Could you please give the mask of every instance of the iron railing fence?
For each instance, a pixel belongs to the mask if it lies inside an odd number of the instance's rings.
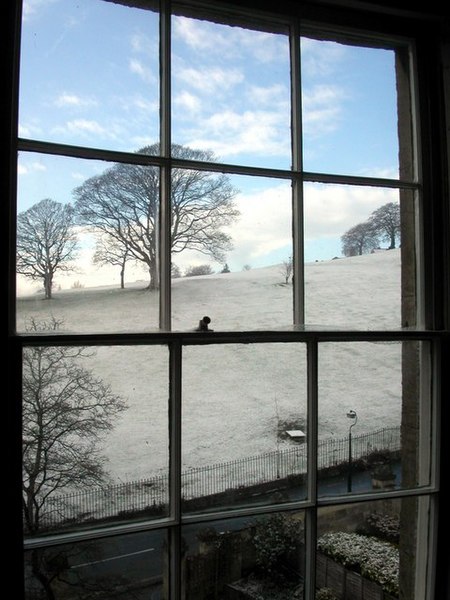
[[[49,529],[66,524],[77,524],[89,521],[111,519],[122,515],[152,510],[156,511],[168,505],[169,497],[169,485],[168,474],[130,482],[108,485],[104,487],[78,491],[48,499],[45,510],[41,515],[40,528]],[[307,444],[303,443],[284,449],[280,449],[232,461],[189,469],[182,473],[182,492],[184,500],[192,500],[270,483],[280,479],[284,480],[292,476],[305,474],[307,470]],[[363,459],[378,451],[392,453],[400,450],[400,427],[390,427],[352,437],[352,461]],[[337,439],[331,438],[320,441],[318,447],[318,471],[348,463],[348,437]]]

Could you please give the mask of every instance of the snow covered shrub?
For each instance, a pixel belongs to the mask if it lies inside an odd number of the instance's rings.
[[[393,516],[375,512],[368,515],[365,524],[367,534],[374,536],[380,539],[391,543],[398,544],[399,542],[399,516]]]
[[[371,554],[367,556],[365,561],[361,566],[361,575],[377,583],[388,593],[398,596],[399,590],[398,580],[399,572],[399,559],[398,550],[390,544],[384,544],[380,541],[372,550]]]
[[[278,513],[272,515],[261,521],[256,525],[253,539],[253,543],[256,553],[256,561],[259,568],[265,575],[278,576],[284,572],[286,563],[290,555],[296,551],[299,543],[302,539],[302,524],[297,520],[287,515]]]
[[[203,264],[201,265],[190,266],[186,269],[185,273],[185,277],[190,277],[204,275],[208,275],[213,273],[212,267],[208,264]]]
[[[342,532],[325,534],[318,539],[318,549],[328,556],[350,569],[360,572],[362,576],[379,584],[385,591],[394,595],[398,595],[398,583],[399,555],[398,548],[391,544],[373,537]]]

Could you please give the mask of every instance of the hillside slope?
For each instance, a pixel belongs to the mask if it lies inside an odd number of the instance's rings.
[[[306,427],[306,347],[302,344],[232,345],[218,347],[189,347],[184,349],[183,380],[183,461],[186,468],[226,461],[270,451],[293,442],[276,438],[278,425]],[[129,407],[104,442],[104,451],[114,480],[135,480],[165,470],[168,463],[168,349],[160,346],[128,347],[99,347],[86,366],[111,385],[113,390],[127,399]],[[348,343],[339,345],[330,343],[321,345],[319,353],[319,432],[321,437],[344,437],[348,431],[347,410],[354,409],[359,415],[354,434],[400,424],[401,392],[401,345],[393,343]],[[309,324],[370,329],[398,327],[399,323],[400,299],[399,291],[400,259],[399,250],[370,255],[315,263],[306,266],[306,313]],[[292,286],[284,284],[279,266],[243,272],[177,279],[173,283],[173,329],[194,329],[203,315],[209,314],[215,331],[242,329],[273,329],[290,326],[292,311]],[[75,332],[148,331],[157,328],[158,296],[145,290],[145,281],[129,283],[124,290],[111,286],[60,291],[48,302],[38,295],[18,298],[18,329],[24,331],[28,318],[62,320],[64,330]]]

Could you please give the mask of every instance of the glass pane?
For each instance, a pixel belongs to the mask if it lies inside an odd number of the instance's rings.
[[[158,246],[155,229],[159,216],[159,169],[155,167],[94,161],[28,153],[22,153],[19,158],[18,195],[17,278],[18,298],[17,302],[18,330],[23,332],[29,318],[46,319],[50,313],[64,320],[66,330],[74,332],[148,331],[157,328],[159,323],[159,300],[157,266]]]
[[[413,225],[407,226],[403,211],[414,206],[411,196],[403,205],[401,216],[398,190],[339,185],[307,184],[305,188],[305,233],[306,323],[332,327],[349,326],[364,329],[382,329],[397,328],[401,326],[402,269],[409,274],[409,283],[414,284],[414,251],[402,243],[414,239]],[[400,245],[400,232],[403,236]]]
[[[197,600],[201,598],[243,598],[286,599],[303,598],[304,552],[304,514],[300,511],[290,513],[282,512],[259,516],[238,518],[185,526],[182,531],[186,552],[183,564],[183,597],[187,600]]]
[[[264,31],[264,25],[254,30],[239,26],[233,26],[175,15],[172,22],[173,43],[172,50],[172,98],[173,142],[204,152],[196,158],[208,161],[215,159],[226,163],[279,168],[291,168],[289,40],[287,34]]]
[[[430,484],[430,422],[431,410],[429,348],[426,343],[413,342],[386,342],[324,343],[319,345],[319,439],[318,456],[319,494],[334,495],[402,488],[409,488]]]
[[[304,168],[308,171],[363,176],[399,178],[398,150],[396,72],[395,51],[383,48],[372,48],[330,41],[301,38],[302,98]]]
[[[25,531],[32,535],[51,530],[103,524],[116,520],[159,517],[167,513],[168,493],[168,352],[165,347],[99,347],[93,348],[71,347],[37,347],[25,348],[23,355],[23,481]],[[34,322],[34,329],[43,332],[51,328],[49,322]]]
[[[186,512],[254,504],[266,504],[305,497],[304,477],[306,472],[306,352],[303,344],[265,344],[261,345],[234,345],[211,347],[187,347],[184,351],[183,382],[183,456],[182,493]]]
[[[318,510],[318,547],[316,559],[316,600],[328,598],[369,598],[379,600],[401,597],[412,598],[416,596],[414,589],[415,583],[420,581],[418,597],[425,597],[426,576],[419,561],[425,558],[426,544],[416,544],[418,537],[421,533],[426,540],[426,524],[419,532],[419,513],[426,514],[427,499],[417,498],[405,498],[393,500],[376,501],[327,507]],[[422,577],[416,577],[420,570]]]
[[[167,560],[168,545],[166,532],[157,530],[126,535],[120,535],[76,544],[53,546],[46,549],[37,549],[26,551],[24,556],[25,572],[25,600],[42,600],[52,598],[56,600],[71,600],[96,597],[115,598],[122,600],[151,600],[166,597],[162,595],[168,581]]]
[[[174,170],[172,184],[172,203],[174,214],[172,227],[173,329],[194,329],[205,314],[210,317],[212,330],[274,329],[292,325],[293,316],[292,273],[292,205],[290,184],[286,181],[256,177],[218,175],[207,172]]]
[[[154,7],[157,3],[148,3],[149,9],[135,8],[124,4],[92,0],[69,0],[62,2],[27,3],[22,24],[19,114],[20,137],[88,147],[99,147],[113,150],[136,151],[159,141],[159,19]]]

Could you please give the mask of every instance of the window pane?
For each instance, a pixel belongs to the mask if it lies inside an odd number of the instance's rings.
[[[351,175],[399,178],[398,150],[396,76],[395,51],[382,48],[372,48],[304,37],[301,41],[302,93],[304,168],[308,171]]]
[[[121,4],[94,0],[71,0],[66,2],[32,3],[24,12],[21,45],[21,66],[19,118],[21,137],[82,146],[134,152],[159,140],[159,99],[158,16],[153,6],[149,11]]]
[[[306,472],[306,354],[303,344],[266,344],[262,345],[235,345],[211,347],[188,347],[184,350],[183,383],[183,462],[182,491],[186,511],[216,508],[226,508],[243,504],[264,504],[305,497],[304,476]]]
[[[427,344],[416,342],[378,342],[346,343],[324,343],[319,345],[319,446],[318,451],[319,493],[323,495],[336,495],[354,492],[382,491],[386,489],[409,488],[430,484],[430,417],[432,413],[429,375],[429,348]]]
[[[168,353],[166,347],[101,347],[93,348],[71,347],[37,347],[25,348],[23,355],[23,485],[25,526],[27,533],[32,534],[63,528],[103,524],[120,519],[155,518],[167,513],[168,493]],[[49,327],[49,323],[35,323],[35,328]]]
[[[46,549],[33,549],[25,552],[25,600],[33,600],[46,598],[65,599],[104,597],[128,600],[162,598],[163,590],[168,578],[167,569],[167,537],[165,532],[155,530],[88,541],[76,544],[53,546]]]
[[[417,544],[420,510],[425,510],[426,499],[416,498],[399,499],[358,503],[327,507],[318,510],[318,548],[316,560],[316,578],[317,598],[325,596],[319,596],[320,590],[327,588],[338,598],[342,597],[361,598],[395,598],[399,597],[411,598],[415,596],[414,587],[416,581],[421,581],[416,591],[421,587],[419,597],[425,597],[426,577],[424,565],[420,562],[424,555],[426,544]],[[419,531],[423,535],[426,540],[426,531]]]
[[[209,172],[174,170],[172,182],[172,203],[174,214],[172,227],[173,329],[193,329],[205,314],[211,318],[211,329],[218,330],[274,329],[291,325],[293,320],[292,273],[292,204],[290,182],[258,177],[216,175]]]
[[[401,323],[401,270],[410,268],[409,283],[413,286],[415,278],[413,249],[410,244],[408,254],[400,249],[400,235],[411,244],[414,237],[413,224],[408,228],[401,215],[398,190],[339,185],[307,184],[305,188],[305,234],[306,322],[332,327],[349,326],[364,329],[386,329],[399,327]],[[412,198],[409,198],[408,206],[413,208]],[[406,202],[402,209],[407,209]]]
[[[155,229],[159,216],[159,169],[155,167],[116,163],[110,163],[29,153],[22,153],[19,158],[17,263],[18,281],[18,330],[23,331],[29,318],[45,319],[51,313],[64,320],[66,330],[74,332],[148,331],[158,327],[159,315],[159,301],[157,268],[158,252],[157,235]]]
[[[265,31],[263,25],[258,31],[239,26],[232,26],[175,15],[172,22],[173,39],[172,50],[172,97],[173,139],[175,143],[203,151],[205,155],[200,159],[209,161],[213,155],[221,162],[236,164],[282,168],[290,168],[290,90],[289,41],[287,35]]]
[[[282,512],[259,516],[239,518],[210,522],[206,524],[185,526],[182,531],[186,549],[184,568],[184,584],[183,597],[187,600],[197,600],[201,597],[234,598],[303,598],[304,550],[304,513],[299,511],[290,513]]]

